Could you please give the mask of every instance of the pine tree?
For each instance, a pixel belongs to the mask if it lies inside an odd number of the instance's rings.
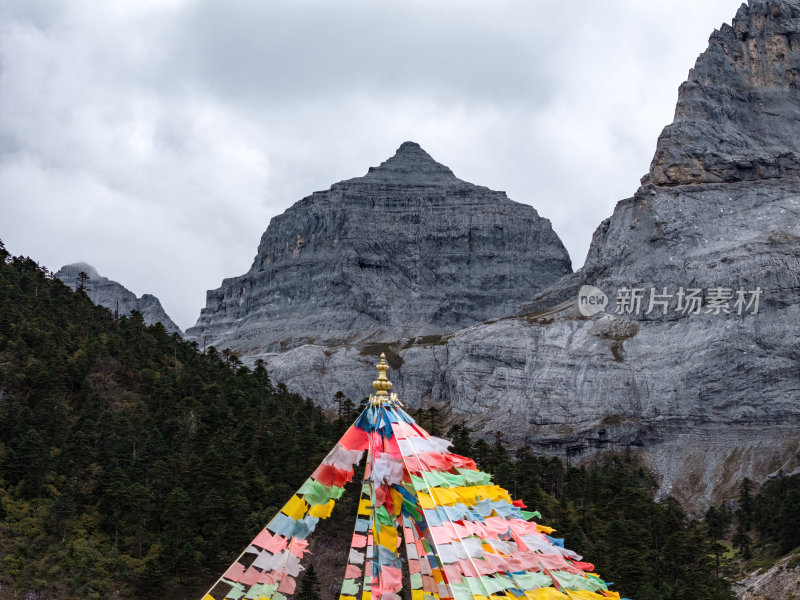
[[[302,579],[298,596],[298,600],[320,600],[320,590],[318,577],[313,565],[310,565],[307,569]]]

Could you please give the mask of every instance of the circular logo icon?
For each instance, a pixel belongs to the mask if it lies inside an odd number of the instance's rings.
[[[608,303],[608,298],[602,290],[590,285],[585,285],[580,288],[578,295],[578,309],[581,314],[588,317],[604,311]]]

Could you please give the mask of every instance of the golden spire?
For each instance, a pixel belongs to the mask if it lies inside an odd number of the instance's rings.
[[[392,384],[387,377],[387,373],[389,367],[385,359],[385,354],[381,352],[380,359],[380,363],[375,367],[379,372],[378,378],[372,383],[373,386],[376,391],[376,396],[388,396],[388,391],[392,389]]]

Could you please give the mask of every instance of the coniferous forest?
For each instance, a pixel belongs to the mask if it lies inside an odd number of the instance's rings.
[[[93,305],[83,290],[74,292],[29,258],[9,256],[0,242],[0,598],[33,592],[42,598],[198,598],[314,469],[356,415],[353,402],[339,397],[340,413],[326,416],[311,400],[288,393],[283,385],[271,381],[261,363],[249,369],[233,354],[209,348],[205,354],[159,325],[147,327],[138,314],[117,319],[107,309]],[[756,492],[747,480],[735,502],[711,509],[703,521],[690,521],[673,499],[655,503],[656,480],[629,456],[612,457],[589,466],[569,467],[557,459],[533,456],[528,449],[510,450],[499,435],[492,442],[474,438],[467,427],[456,425],[442,432],[437,411],[428,409],[415,413],[424,428],[454,440],[454,451],[471,456],[502,485],[552,525],[624,595],[639,600],[730,599],[728,578],[747,562],[785,555],[800,546],[800,476],[775,478]],[[304,600],[325,597],[316,571],[309,569],[298,593]],[[333,529],[328,544],[340,538],[344,553],[351,532],[349,522]],[[345,501],[333,517],[352,519]]]

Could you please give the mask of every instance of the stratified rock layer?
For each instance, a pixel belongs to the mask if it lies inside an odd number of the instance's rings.
[[[220,288],[208,292],[206,305],[196,325],[186,334],[208,345],[233,349],[250,357],[307,343],[342,343],[447,333],[478,322],[512,313],[518,305],[572,270],[568,254],[547,220],[539,217],[534,207],[510,201],[505,194],[462,181],[413,142],[405,142],[394,156],[362,177],[343,181],[301,200],[269,223],[250,271],[239,277],[224,280]]]
[[[744,475],[759,481],[777,469],[793,470],[800,461],[800,179],[795,165],[800,154],[800,92],[797,87],[800,1],[754,1],[740,9],[732,25],[714,34],[681,90],[675,122],[662,133],[651,169],[634,197],[619,202],[612,216],[597,227],[584,268],[559,280],[519,310],[519,316],[474,326],[437,339],[400,340],[386,347],[397,369],[391,373],[395,388],[409,405],[435,404],[449,410],[452,421],[463,421],[487,436],[500,430],[507,438],[576,460],[604,449],[634,449],[661,478],[661,495],[674,494],[688,509],[699,512],[732,492]],[[292,388],[328,404],[338,389],[359,400],[378,348],[308,346],[267,358],[272,374]],[[579,314],[575,300],[582,284],[593,284],[609,296],[610,307],[591,318]],[[705,299],[699,315],[676,310],[678,289],[700,288]],[[644,290],[639,312],[616,314],[616,298],[624,287]],[[729,313],[707,311],[709,290],[720,287],[730,290]],[[651,292],[672,294],[666,315],[657,305],[646,315]],[[736,309],[736,292],[742,289],[748,302],[760,288],[759,307]]]
[[[169,333],[182,333],[180,329],[165,312],[158,298],[150,294],[144,294],[141,298],[137,298],[135,294],[119,283],[99,275],[95,268],[85,263],[77,263],[64,266],[54,275],[59,279],[74,290],[79,286],[79,273],[84,272],[89,278],[86,284],[85,290],[90,299],[96,304],[106,307],[113,312],[118,311],[118,316],[127,316],[133,311],[138,311],[148,326],[160,322]]]

